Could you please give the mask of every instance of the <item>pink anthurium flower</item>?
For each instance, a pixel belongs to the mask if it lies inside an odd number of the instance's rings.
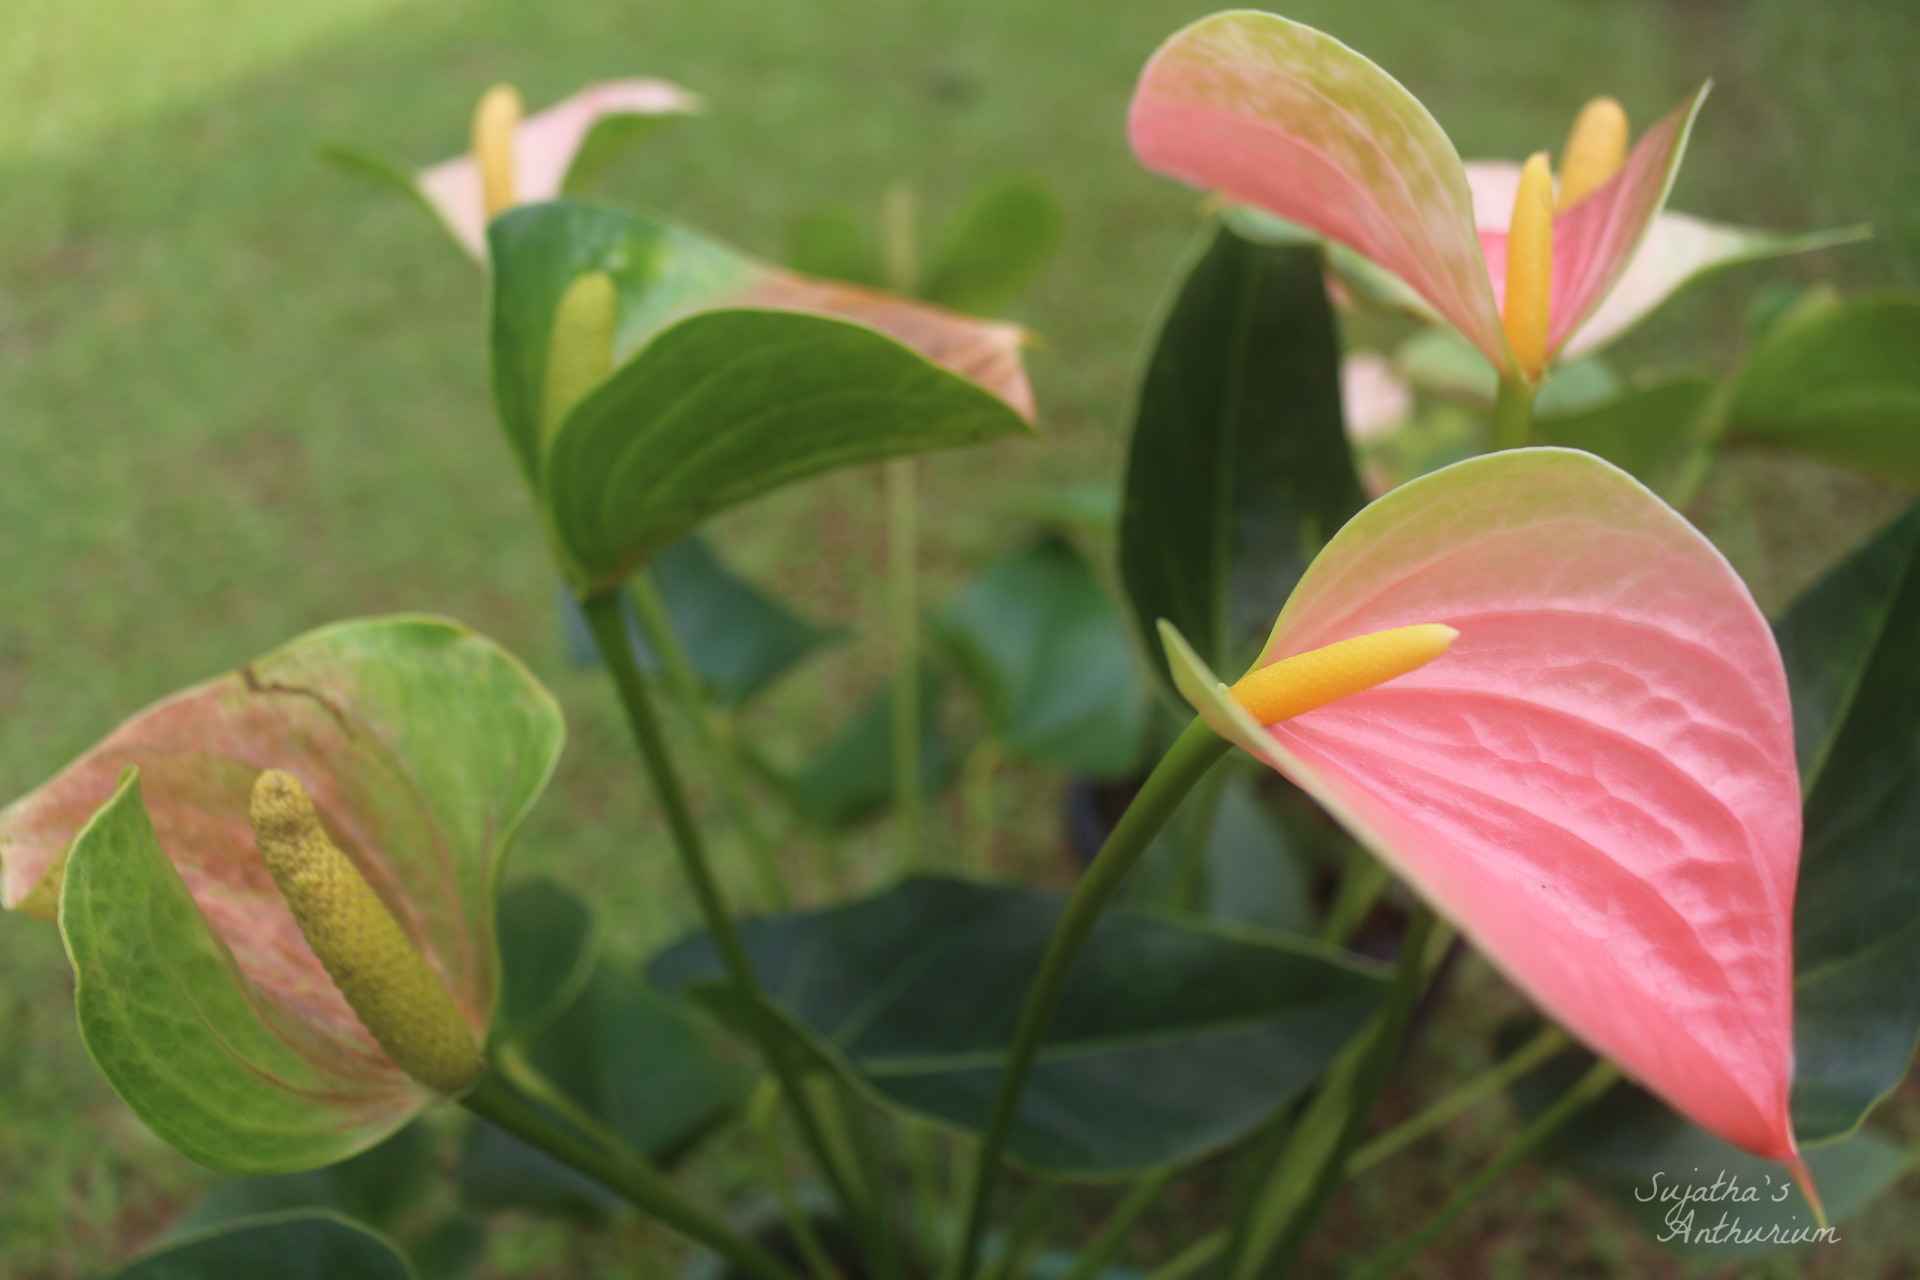
[[[1793,239],[1660,215],[1706,87],[1655,123],[1628,151],[1625,114],[1604,98],[1582,113],[1565,150],[1557,199],[1544,153],[1536,158],[1541,181],[1522,184],[1520,168],[1481,170],[1479,183],[1425,107],[1384,70],[1329,35],[1267,13],[1234,10],[1203,19],[1178,32],[1157,51],[1142,73],[1129,114],[1131,143],[1145,166],[1308,227],[1397,276],[1421,305],[1459,331],[1503,374],[1535,381],[1555,355],[1592,348],[1647,313],[1695,273],[1728,262],[1833,243],[1859,233]],[[1525,230],[1526,253],[1518,254],[1516,235]]]
[[[514,658],[465,628],[432,618],[400,617],[337,624],[305,635],[233,672],[176,694],[137,714],[44,785],[0,811],[0,904],[58,922],[75,970],[80,1031],[103,1074],[153,1130],[202,1164],[240,1172],[285,1172],[333,1163],[375,1143],[441,1096],[460,1093],[476,1076],[501,984],[493,925],[498,861],[555,767],[565,733],[557,703]],[[300,878],[324,873],[317,901]]]
[[[1697,276],[1729,266],[1853,242],[1868,236],[1864,226],[1791,236],[1726,224],[1664,209],[1655,215],[1638,249],[1604,299],[1566,339],[1558,354],[1568,358],[1593,352],[1623,334]],[[1468,161],[1465,166],[1476,222],[1496,293],[1504,288],[1505,238],[1522,167],[1510,161]]]
[[[1162,627],[1180,690],[1214,729],[1302,787],[1445,916],[1556,1020],[1702,1127],[1748,1151],[1800,1166],[1788,1108],[1792,1068],[1792,911],[1800,846],[1800,798],[1788,691],[1773,634],[1741,580],[1709,541],[1630,475],[1591,455],[1564,449],[1519,449],[1465,461],[1404,484],[1368,506],[1335,536],[1300,579],[1252,673],[1233,688],[1219,682],[1174,630]],[[1328,658],[1374,645],[1399,656],[1373,679],[1353,679],[1354,658],[1333,664],[1337,699],[1292,700],[1290,669],[1329,666]]]
[[[670,81],[640,78],[595,83],[522,121],[517,93],[503,86],[483,97],[476,119],[476,133],[481,132],[485,118],[498,123],[512,139],[503,152],[509,177],[505,203],[530,203],[559,197],[576,160],[596,128],[626,118],[648,118],[688,114],[701,109],[698,97]],[[463,248],[476,259],[485,259],[485,229],[490,213],[480,164],[471,150],[420,171],[413,179],[417,191]]]

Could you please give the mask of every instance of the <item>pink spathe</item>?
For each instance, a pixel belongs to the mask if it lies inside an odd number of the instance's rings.
[[[1269,14],[1236,10],[1200,20],[1168,39],[1143,70],[1131,107],[1128,129],[1134,150],[1146,167],[1271,212],[1337,241],[1396,274],[1430,307],[1504,371],[1514,368],[1497,306],[1505,265],[1505,220],[1491,236],[1480,232],[1465,168],[1450,139],[1416,98],[1377,65],[1323,32]],[[1567,344],[1622,276],[1666,198],[1705,87],[1643,134],[1613,179],[1556,217],[1549,356]]]
[[[1792,909],[1800,846],[1800,798],[1786,680],[1771,631],[1737,575],[1703,535],[1627,474],[1590,455],[1562,449],[1523,449],[1470,460],[1406,484],[1370,505],[1337,535],[1304,575],[1275,627],[1262,664],[1358,634],[1418,623],[1447,623],[1461,634],[1445,656],[1386,684],[1264,729],[1220,703],[1219,686],[1182,645],[1171,646],[1184,692],[1213,723],[1320,800],[1557,1021],[1703,1127],[1752,1153],[1797,1162],[1787,1098],[1792,1075]]]

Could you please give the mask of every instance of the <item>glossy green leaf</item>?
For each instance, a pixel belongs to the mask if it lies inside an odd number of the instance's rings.
[[[1031,179],[1011,178],[982,189],[944,230],[917,293],[928,301],[969,312],[992,314],[1016,302],[1054,255],[1061,239],[1064,216],[1057,200],[1045,186]]]
[[[1144,739],[1148,706],[1123,616],[1084,557],[1063,539],[1048,537],[997,559],[950,602],[936,625],[985,701],[995,737],[1016,755],[1084,775],[1109,777],[1127,773],[1138,764]]]
[[[58,898],[60,927],[74,965],[82,1036],[110,1082],[153,1129],[200,1162],[241,1173],[289,1172],[338,1161],[378,1141],[419,1111],[430,1097],[379,1048],[320,964],[264,868],[247,819],[249,790],[263,768],[289,769],[307,785],[329,834],[374,885],[438,974],[478,1040],[487,1033],[499,988],[494,941],[494,883],[501,857],[556,764],[564,732],[557,705],[519,663],[484,639],[442,620],[403,617],[338,624],[306,635],[231,674],[179,693],[134,717],[46,785],[0,812],[7,904],[41,914]]]
[[[683,647],[713,700],[725,706],[739,706],[755,697],[821,647],[841,638],[841,630],[817,626],[730,569],[704,539],[691,535],[673,544],[651,561],[650,570]],[[636,638],[636,650],[643,669],[653,671],[660,664],[643,639]]]
[[[1805,809],[1801,871],[1795,906],[1795,1124],[1803,1141],[1847,1133],[1906,1076],[1920,1030],[1920,882],[1912,861],[1920,830],[1920,608],[1920,506],[1916,506],[1797,599],[1776,628],[1792,691]]]
[[[195,1235],[214,1227],[270,1213],[310,1210],[335,1211],[359,1223],[385,1230],[420,1202],[438,1170],[435,1137],[423,1123],[410,1124],[381,1144],[339,1164],[295,1174],[232,1179],[216,1184],[169,1233],[172,1237]]]
[[[494,274],[493,375],[498,411],[524,471],[539,492],[578,586],[604,589],[716,512],[817,472],[854,463],[963,445],[1025,432],[1031,401],[1019,360],[1020,331],[843,285],[825,284],[777,270],[687,231],[612,210],[558,202],[513,210],[488,228]],[[608,273],[617,289],[616,370],[557,424],[540,422],[554,309],[572,279],[590,270]]]
[[[486,1221],[478,1215],[460,1212],[443,1219],[416,1242],[411,1243],[409,1251],[415,1268],[421,1280],[466,1280],[478,1270],[486,1255],[488,1235]]]
[[[1024,1163],[1059,1175],[1100,1177],[1198,1158],[1246,1135],[1310,1083],[1371,1012],[1383,988],[1374,973],[1310,945],[1120,909],[1103,917],[1077,963],[1026,1090],[1008,1149]],[[1058,894],[939,878],[914,878],[878,896],[840,907],[748,921],[743,939],[775,1006],[820,1057],[897,1105],[975,1133],[985,1128],[1021,999],[1062,907]],[[726,994],[718,959],[705,935],[695,935],[654,959],[651,976],[668,989]]]
[[[602,964],[575,1002],[535,1037],[511,1048],[576,1108],[658,1163],[673,1163],[744,1102],[756,1076],[741,1050],[707,1019],[654,990],[631,968]],[[464,1201],[474,1208],[525,1208],[594,1220],[614,1211],[621,1202],[601,1185],[483,1121],[475,1121],[463,1146],[457,1175]]]
[[[413,1280],[415,1273],[404,1258],[381,1236],[339,1216],[322,1212],[299,1212],[259,1217],[234,1223],[171,1244],[140,1259],[116,1273],[116,1280],[234,1280],[239,1277],[272,1277],[276,1280]]]
[[[1583,411],[1555,413],[1541,411],[1533,424],[1536,443],[1568,446],[1591,452],[1623,468],[1662,496],[1672,497],[1699,463],[1701,451],[1709,445],[1714,384],[1704,379],[1678,378],[1626,393]]]
[[[1579,1174],[1615,1199],[1649,1237],[1687,1256],[1718,1259],[1764,1254],[1778,1257],[1782,1248],[1797,1244],[1823,1250],[1848,1236],[1837,1228],[1869,1205],[1913,1167],[1914,1152],[1867,1133],[1807,1150],[1805,1158],[1837,1236],[1825,1241],[1811,1234],[1819,1229],[1803,1191],[1778,1163],[1748,1154],[1705,1133],[1638,1088],[1621,1082],[1568,1122],[1542,1151],[1545,1159]],[[1524,1117],[1536,1115],[1574,1083],[1594,1059],[1574,1049],[1556,1057],[1521,1080],[1512,1091]],[[1506,1038],[1516,1045],[1524,1034],[1514,1029]]]
[[[1206,838],[1207,899],[1209,916],[1215,920],[1304,935],[1313,932],[1314,912],[1309,883],[1310,846],[1338,834],[1330,829],[1312,830],[1306,825],[1317,815],[1304,812],[1309,807],[1302,796],[1291,797],[1298,812],[1281,815],[1263,799],[1260,787],[1267,777],[1242,768],[1223,789]]]
[[[1285,934],[1313,936],[1318,929],[1308,874],[1317,860],[1337,862],[1351,842],[1304,794],[1243,758],[1229,757],[1194,788],[1173,818],[1157,836],[1124,887],[1125,900],[1136,905],[1195,913],[1224,925],[1252,927]]]
[[[465,1135],[455,1172],[461,1203],[471,1212],[481,1214],[507,1210],[529,1212],[598,1226],[620,1213],[624,1201],[603,1184],[484,1120],[476,1120]],[[552,1108],[540,1107],[548,1123],[563,1129],[568,1125],[565,1114]]]
[[[730,568],[704,537],[691,533],[660,553],[650,564],[651,575],[692,667],[713,703],[735,708],[757,696],[816,651],[843,638],[843,629],[816,625]],[[562,587],[558,596],[570,657],[580,666],[598,666],[602,661],[576,596]],[[662,668],[636,621],[628,619],[636,663],[650,675]],[[631,602],[622,601],[622,608],[631,614]]]
[[[1338,1048],[1312,1097],[1285,1126],[1272,1131],[1271,1152],[1257,1155],[1251,1163],[1260,1180],[1248,1186],[1236,1218],[1228,1256],[1234,1261],[1232,1280],[1247,1280],[1262,1274],[1291,1274],[1295,1257],[1328,1198],[1339,1185],[1349,1156],[1358,1144],[1374,1106],[1402,1058],[1407,1029],[1429,974],[1427,953],[1434,917],[1421,911],[1402,941],[1393,979],[1371,1020]]]
[[[593,974],[599,942],[592,909],[576,894],[548,878],[520,880],[500,894],[497,923],[502,973],[501,1001],[495,1024],[495,1040],[525,1039],[539,1034],[578,998]]]
[[[1122,581],[1157,671],[1167,674],[1154,629],[1160,619],[1170,620],[1223,671],[1241,669],[1310,558],[1364,501],[1342,422],[1337,332],[1325,291],[1323,257],[1314,247],[1256,243],[1222,222],[1182,284],[1149,361],[1130,449],[1119,544]]]
[[[1799,308],[1771,330],[1737,380],[1727,426],[1732,439],[1792,449],[1912,485],[1920,485],[1920,360],[1920,296],[1885,295]]]
[[[895,797],[892,745],[892,688],[871,695],[829,743],[799,769],[789,772],[761,758],[757,763],[805,819],[826,828],[851,827],[886,810]],[[922,672],[921,689],[921,784],[924,795],[935,795],[951,782],[959,764],[956,749],[941,727],[938,713],[944,686],[933,672]]]

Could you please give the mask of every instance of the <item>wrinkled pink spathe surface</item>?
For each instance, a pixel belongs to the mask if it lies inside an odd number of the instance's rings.
[[[573,160],[599,122],[614,116],[654,116],[690,113],[699,109],[699,98],[674,83],[657,79],[628,79],[597,83],[524,120],[514,135],[515,201],[531,203],[559,197]],[[479,172],[470,152],[421,171],[417,180],[420,191],[468,253],[476,258],[485,258],[485,214]]]
[[[1261,663],[1364,633],[1421,622],[1448,623],[1461,633],[1449,653],[1405,677],[1263,730],[1243,715],[1181,642],[1169,644],[1184,691],[1210,721],[1308,791],[1401,874],[1555,1019],[1704,1128],[1760,1156],[1796,1159],[1787,1101],[1792,1071],[1792,908],[1800,845],[1799,789],[1786,680],[1771,632],[1740,579],[1707,540],[1629,475],[1594,457],[1570,450],[1524,449],[1469,460],[1404,485],[1364,509],[1312,563],[1279,619]]]
[[[1475,200],[1457,150],[1423,106],[1382,68],[1328,35],[1270,14],[1238,10],[1207,17],[1178,32],[1155,53],[1142,73],[1130,111],[1128,134],[1145,167],[1274,213],[1347,246],[1400,277],[1422,300],[1503,370],[1514,367],[1499,318],[1509,203],[1491,237],[1476,227]],[[1619,175],[1555,219],[1555,256],[1548,354],[1566,345],[1619,279],[1667,195],[1704,88],[1640,137]]]

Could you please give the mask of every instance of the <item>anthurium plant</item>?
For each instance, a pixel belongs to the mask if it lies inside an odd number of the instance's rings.
[[[1699,273],[1858,237],[1758,232],[1664,211],[1705,88],[1640,132],[1609,97],[1581,109],[1559,154],[1467,165],[1425,106],[1366,56],[1285,17],[1242,10],[1197,21],[1147,58],[1124,127],[1143,166],[1214,195],[1148,350],[1120,487],[1006,510],[1006,548],[943,601],[918,595],[913,458],[955,448],[1044,449],[1021,325],[957,309],[1013,306],[1062,232],[1058,206],[1030,179],[991,182],[921,254],[912,191],[892,185],[873,220],[837,209],[796,215],[791,265],[762,261],[671,218],[569,197],[578,165],[706,104],[664,80],[610,81],[527,118],[509,86],[480,96],[468,154],[422,170],[335,150],[419,202],[486,275],[500,467],[521,477],[584,660],[603,668],[661,822],[608,843],[677,857],[701,917],[655,955],[623,952],[621,923],[508,847],[562,761],[562,712],[531,670],[455,621],[401,615],[325,626],[210,679],[141,711],[0,815],[0,889],[9,910],[54,925],[73,965],[80,1036],[113,1089],[160,1140],[230,1177],[124,1276],[195,1276],[461,1276],[484,1254],[487,1212],[512,1208],[596,1229],[636,1212],[666,1228],[644,1272],[781,1280],[1398,1274],[1522,1160],[1567,1168],[1645,1217],[1647,1234],[1694,1255],[1826,1244],[1912,1160],[1869,1116],[1906,1076],[1919,1031],[1920,505],[1769,613],[1690,511],[1724,453],[1766,446],[1912,483],[1920,478],[1920,299],[1809,291],[1773,316],[1735,367],[1642,381],[1602,363],[1597,350]],[[747,709],[840,631],[735,571],[701,532],[710,518],[827,471],[884,462],[895,667],[812,758],[782,759]],[[970,832],[1004,762],[1117,792],[1124,802],[1073,827],[1085,860],[1063,894],[924,858],[926,804],[952,786]],[[1464,1114],[1506,1105],[1504,1145],[1441,1205],[1407,1205],[1404,1236],[1336,1258],[1315,1228],[1342,1189]],[[1469,948],[1525,1000],[1479,1074],[1392,1127],[1375,1116],[1424,1020],[1447,1017],[1452,959]],[[883,873],[803,877],[845,896],[799,901],[789,835],[831,843],[867,826],[903,842]],[[1677,1218],[1659,1190],[1731,1179],[1765,1187],[1731,1225]],[[722,1146],[766,1195],[729,1204],[679,1167]],[[715,793],[751,865],[733,875],[685,783]],[[1143,1242],[1133,1230],[1180,1183],[1183,1209]],[[540,607],[554,579],[516,584]]]

